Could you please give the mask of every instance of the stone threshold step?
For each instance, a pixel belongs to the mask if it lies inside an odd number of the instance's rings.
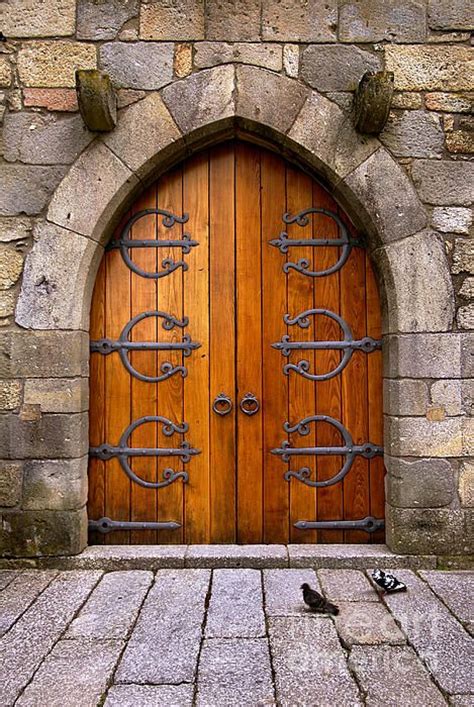
[[[0,567],[17,568],[23,567],[56,568],[65,570],[94,569],[107,571],[136,569],[151,570],[171,568],[252,568],[256,569],[279,568],[327,568],[342,569],[346,568],[361,569],[378,567],[389,568],[432,569],[437,567],[437,557],[433,555],[400,555],[393,552],[384,544],[363,545],[359,544],[305,544],[301,545],[118,545],[102,545],[90,546],[78,555],[67,557],[45,557],[32,559],[0,560]]]

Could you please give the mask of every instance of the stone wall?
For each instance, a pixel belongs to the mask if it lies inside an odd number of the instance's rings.
[[[74,86],[76,68],[100,68],[109,73],[118,93],[119,125],[133,120],[132,107],[152,106],[153,136],[142,139],[161,149],[160,128],[178,140],[228,96],[219,117],[236,110],[289,135],[295,143],[314,144],[337,176],[349,207],[352,197],[370,186],[373,222],[387,246],[382,255],[373,249],[386,289],[385,386],[388,542],[396,551],[456,554],[474,552],[473,510],[474,506],[474,233],[471,208],[474,194],[474,84],[474,51],[469,43],[473,20],[469,0],[170,0],[166,2],[119,0],[7,0],[0,5],[0,114],[3,124],[0,165],[0,511],[2,515],[1,542],[3,555],[77,553],[86,543],[87,365],[87,317],[74,327],[68,323],[83,303],[75,298],[94,258],[86,212],[72,224],[57,216],[51,198],[66,174],[78,196],[103,172],[99,191],[118,192],[127,179],[139,185],[141,158],[111,133],[105,140],[86,129],[79,114]],[[389,120],[378,140],[359,139],[360,160],[351,164],[351,139],[347,129],[354,91],[364,71],[384,68],[395,73],[395,94]],[[28,312],[28,288],[35,290],[35,302],[50,301],[60,291],[59,305]],[[54,273],[46,277],[36,265],[41,254],[55,252]],[[408,176],[419,208],[411,210],[399,193]],[[97,153],[93,175],[76,160],[91,148]],[[335,157],[336,142],[349,145],[342,172]],[[256,88],[251,66],[264,69],[264,85]],[[399,176],[384,166],[391,157],[401,166]],[[451,275],[438,280],[429,273],[441,272],[448,262]],[[333,143],[322,145],[318,133],[331,131]],[[260,106],[251,98],[258,91],[268,93]],[[21,284],[26,292],[14,315]],[[237,67],[239,84],[236,88],[230,66]],[[81,236],[68,242],[68,227]],[[22,279],[24,258],[30,252],[28,264]]]

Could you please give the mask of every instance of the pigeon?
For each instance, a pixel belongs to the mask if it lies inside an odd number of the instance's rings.
[[[319,613],[324,613],[338,615],[339,611],[338,607],[328,601],[316,591],[310,588],[309,584],[305,583],[300,586],[303,591],[303,597],[304,601],[310,608],[312,610]]]
[[[383,571],[379,569],[375,569],[372,573],[372,577],[375,583],[387,594],[399,592],[404,592],[408,590],[405,584],[396,578],[393,574]]]

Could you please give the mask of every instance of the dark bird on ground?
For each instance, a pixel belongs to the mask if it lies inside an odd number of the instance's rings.
[[[339,610],[337,606],[328,601],[316,591],[310,588],[309,584],[305,583],[300,586],[303,591],[303,599],[310,609],[319,613],[325,613],[335,615],[339,615]]]
[[[372,577],[375,583],[387,594],[399,592],[404,592],[408,590],[405,584],[396,578],[393,574],[383,571],[379,569],[375,569],[372,573]]]

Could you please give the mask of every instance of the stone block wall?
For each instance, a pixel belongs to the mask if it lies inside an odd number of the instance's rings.
[[[394,290],[387,296],[384,401],[387,461],[387,538],[393,550],[447,554],[474,553],[474,235],[472,205],[474,197],[474,49],[470,46],[474,20],[469,0],[168,0],[6,0],[0,6],[0,117],[2,124],[0,159],[0,542],[3,555],[76,553],[86,544],[86,458],[88,443],[87,321],[73,328],[67,323],[83,303],[75,301],[70,262],[77,277],[85,280],[92,257],[87,209],[71,224],[55,214],[55,202],[47,212],[53,194],[67,173],[76,194],[96,179],[99,191],[115,193],[126,180],[141,179],[141,157],[112,133],[104,139],[86,129],[78,112],[75,90],[75,68],[99,68],[109,73],[118,94],[119,124],[129,120],[134,130],[132,107],[146,105],[154,124],[154,135],[142,137],[161,150],[160,128],[178,140],[228,95],[219,117],[230,115],[230,104],[265,124],[271,112],[274,127],[296,142],[314,143],[338,172],[343,193],[357,195],[371,185],[373,221],[387,247],[373,254],[381,273],[391,271],[383,287]],[[389,120],[378,140],[362,138],[353,155],[347,131],[355,88],[365,71],[384,69],[394,72],[395,92]],[[57,291],[70,293],[57,307],[25,317],[25,301],[14,314],[23,278],[45,301]],[[53,276],[45,277],[32,261],[23,274],[25,257],[33,249],[56,253]],[[80,168],[79,156],[92,147],[97,153],[98,174]],[[419,211],[398,196],[398,187],[408,176]],[[318,145],[318,119],[332,134],[332,144]],[[401,171],[386,184],[386,162],[393,157]],[[265,86],[255,86],[251,67],[265,69]],[[450,272],[440,284],[434,275],[448,262]],[[68,227],[82,234],[68,246]],[[229,66],[238,68],[238,86],[234,85]],[[253,97],[259,90],[267,99],[256,106]],[[336,144],[349,146],[344,155],[336,154]],[[415,264],[417,278],[406,274]]]

